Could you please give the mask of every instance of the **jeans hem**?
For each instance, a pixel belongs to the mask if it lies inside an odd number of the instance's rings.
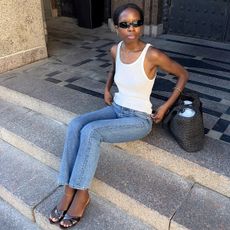
[[[83,190],[87,190],[90,188],[88,187],[83,187],[77,186],[67,183],[58,183],[58,186],[68,186],[74,189]]]
[[[70,187],[75,189],[82,190],[88,190],[90,188],[88,187],[83,187],[77,186],[70,184],[69,185]]]

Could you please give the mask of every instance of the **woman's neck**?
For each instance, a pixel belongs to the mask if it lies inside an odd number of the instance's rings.
[[[133,52],[137,52],[143,50],[144,46],[145,46],[143,42],[141,41],[134,42],[132,43],[128,43],[128,44],[123,41],[122,43],[122,47],[123,51],[129,53]]]

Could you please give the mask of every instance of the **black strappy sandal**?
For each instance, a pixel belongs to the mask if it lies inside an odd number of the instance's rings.
[[[62,220],[67,212],[67,210],[64,211],[58,210],[57,206],[51,211],[50,215],[49,220],[51,224],[55,224]]]
[[[76,224],[80,222],[81,218],[82,218],[87,206],[88,206],[89,202],[90,202],[90,198],[89,198],[85,205],[85,207],[84,207],[82,215],[77,217],[72,216],[67,213],[65,214],[63,219],[62,220],[62,221],[66,221],[65,220],[69,222],[69,225],[66,226],[60,223],[60,225],[59,223],[60,228],[64,229],[71,228],[76,225]]]
[[[74,217],[67,214],[65,214],[64,218],[61,220],[67,221],[70,223],[66,226],[61,224],[61,223],[59,224],[60,228],[65,229],[70,228],[74,226],[80,221],[82,217]]]
[[[55,206],[53,210],[51,212],[49,218],[49,220],[51,224],[55,224],[59,222],[63,219],[69,208],[72,202],[76,192],[73,195],[71,200],[66,210],[62,211],[63,210],[58,210],[57,206]]]

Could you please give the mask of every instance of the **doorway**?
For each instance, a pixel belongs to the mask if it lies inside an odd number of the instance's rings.
[[[88,7],[93,6],[93,9],[100,7],[98,6],[102,7],[102,9],[98,9],[100,12],[100,16],[102,16],[103,20],[103,21],[107,23],[108,20],[111,16],[111,0],[90,0],[92,1],[86,0],[83,1],[79,0],[58,0],[59,2],[61,14],[61,16],[71,17],[75,17],[76,18],[81,14],[83,10],[90,10],[88,9],[83,9],[83,8],[79,10],[81,12],[78,12],[77,6],[82,4],[83,2],[87,7],[85,8],[90,8]]]
[[[168,2],[168,10],[169,14],[168,17],[168,22],[165,29],[167,33],[179,35],[188,36],[204,39],[226,42],[230,42],[230,0],[195,0],[191,1],[185,0],[172,0]]]

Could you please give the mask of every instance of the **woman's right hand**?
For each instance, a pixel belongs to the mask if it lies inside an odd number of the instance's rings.
[[[156,124],[162,121],[165,115],[169,108],[168,108],[166,104],[161,105],[159,108],[158,108],[154,114],[151,114],[151,117]]]
[[[111,105],[113,100],[111,93],[109,91],[105,91],[104,94],[104,100],[107,105]]]

